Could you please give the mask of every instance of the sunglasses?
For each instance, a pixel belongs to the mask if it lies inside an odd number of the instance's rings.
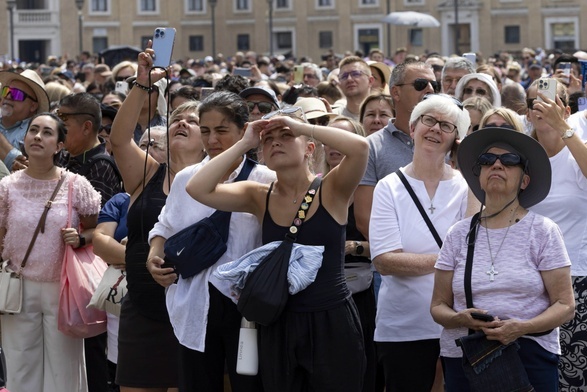
[[[26,98],[28,98],[35,102],[39,102],[36,99],[29,95],[25,92],[24,91],[17,88],[6,86],[4,86],[1,91],[1,98],[5,98],[10,94],[12,100],[20,102],[25,101]]]
[[[330,120],[328,116],[321,116],[316,118],[310,119],[308,119],[308,123],[313,125],[326,126],[328,125]]]
[[[535,98],[527,98],[526,101],[528,109],[533,109],[533,105],[535,100],[537,99]]]
[[[72,113],[66,113],[62,112],[58,109],[57,111],[56,109],[56,114],[63,122],[67,122],[70,116],[87,115],[92,117],[95,118],[95,115],[91,113],[84,112]]]
[[[111,124],[107,125],[104,125],[99,128],[99,132],[100,132],[104,131],[106,134],[110,135],[112,126]]]
[[[422,115],[420,118],[421,123],[429,127],[432,127],[438,124],[442,132],[447,133],[452,133],[456,131],[457,127],[453,124],[448,122],[442,121],[440,121],[435,118],[431,116],[426,115]]]
[[[349,79],[349,78],[356,79],[357,79],[363,75],[367,75],[365,72],[361,71],[349,71],[351,72],[346,72],[339,75],[339,80],[341,81],[345,81]]]
[[[507,166],[512,166],[521,165],[523,162],[522,158],[518,155],[513,153],[506,153],[499,155],[491,153],[483,153],[477,158],[477,163],[482,166],[492,166],[499,159],[502,165]]]
[[[247,105],[250,113],[251,112],[252,112],[256,106],[261,113],[265,114],[269,113],[273,110],[274,106],[274,105],[268,102],[247,101]]]
[[[295,106],[290,107],[274,111],[267,114],[262,117],[263,120],[268,120],[276,116],[288,116],[294,118],[300,119],[304,122],[308,122],[302,108]]]
[[[440,91],[440,87],[439,83],[435,80],[430,80],[422,78],[417,78],[419,79],[416,79],[412,82],[408,83],[396,84],[396,86],[412,85],[416,91],[420,91],[424,90],[430,83],[435,93],[436,92]]]
[[[130,77],[126,76],[117,76],[115,79],[115,81],[125,81]]]
[[[464,88],[463,93],[466,94],[470,95],[474,93],[477,95],[482,96],[483,96],[487,95],[487,91],[483,89],[479,88],[475,89],[469,87],[465,87],[467,88]]]

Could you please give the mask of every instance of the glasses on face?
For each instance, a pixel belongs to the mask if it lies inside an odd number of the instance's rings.
[[[105,131],[104,132],[110,136],[111,130],[112,125],[110,124],[108,125],[102,125],[99,130],[99,132]]]
[[[438,123],[441,130],[441,131],[449,134],[455,132],[457,128],[454,124],[444,121],[440,121],[433,117],[428,115],[422,115],[420,118],[421,123],[429,127],[434,127]]]
[[[341,81],[345,81],[349,79],[349,78],[356,79],[357,79],[363,75],[367,75],[365,72],[361,71],[355,71],[357,70],[354,71],[346,72],[339,75],[339,80]]]
[[[533,109],[533,105],[535,100],[537,99],[535,98],[527,98],[526,101],[528,109]]]
[[[446,94],[427,94],[421,99],[424,100],[436,96],[441,96],[449,99],[461,110],[465,109],[461,101],[454,97],[450,95]]]
[[[266,114],[271,112],[274,107],[271,103],[267,102],[249,101],[247,101],[247,105],[250,113],[251,112],[252,112],[256,106],[261,113]]]
[[[276,116],[288,116],[294,118],[300,119],[304,122],[308,122],[302,108],[295,106],[290,107],[274,111],[267,114],[262,117],[263,120],[268,120]]]
[[[436,80],[430,80],[422,78],[417,78],[419,79],[416,79],[412,82],[408,83],[396,84],[396,86],[412,85],[416,91],[421,91],[423,90],[430,84],[435,92],[438,92],[440,90],[440,86]]]
[[[303,74],[303,78],[306,79],[306,78],[309,79],[318,79],[318,77],[314,74]]]
[[[483,89],[480,88],[474,89],[470,87],[467,87],[463,89],[464,94],[470,95],[475,94],[479,96],[483,96],[487,95],[487,91]]]
[[[125,81],[130,77],[128,76],[117,76],[115,79],[115,81]]]
[[[16,101],[21,102],[28,98],[35,102],[39,102],[34,98],[22,90],[17,88],[6,86],[4,86],[1,91],[1,98],[5,98],[10,94],[12,100]]]
[[[315,118],[311,119],[308,119],[308,123],[313,125],[326,126],[329,124],[329,120],[330,120],[328,116],[322,116],[320,117]]]
[[[521,165],[523,162],[522,158],[518,155],[513,153],[506,153],[499,155],[491,153],[483,153],[477,158],[477,163],[482,166],[490,166],[494,165],[497,160],[499,159],[502,165],[507,166],[512,166]]]
[[[69,118],[69,116],[73,116],[86,115],[90,116],[94,118],[95,118],[94,114],[85,112],[69,113],[65,113],[58,109],[57,111],[56,109],[56,114],[63,122],[67,122]]]
[[[515,130],[515,127],[507,123],[498,124],[496,123],[488,123],[486,124],[485,124],[484,128],[494,127],[512,129],[510,130]]]

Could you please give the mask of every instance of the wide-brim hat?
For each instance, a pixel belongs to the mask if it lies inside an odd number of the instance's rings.
[[[389,85],[390,80],[391,76],[391,71],[390,67],[386,64],[381,62],[375,61],[367,61],[367,64],[371,67],[375,68],[381,72],[383,76],[384,81],[383,85]]]
[[[45,89],[45,85],[38,73],[33,70],[25,70],[21,74],[9,71],[4,71],[0,72],[0,86],[8,86],[13,81],[19,81],[29,86],[33,91],[36,97],[38,104],[37,113],[48,112],[50,107],[50,101]]]
[[[519,193],[518,202],[523,208],[528,208],[540,202],[548,195],[551,185],[551,166],[547,153],[537,140],[523,133],[505,128],[490,127],[481,129],[465,137],[458,148],[457,157],[458,164],[463,176],[477,199],[485,203],[485,191],[481,188],[478,173],[475,169],[478,157],[494,144],[509,145],[519,153],[526,162],[527,172],[530,178],[528,186]]]
[[[331,119],[339,115],[335,113],[328,112],[324,103],[320,99],[313,97],[301,97],[296,101],[295,106],[298,106],[302,108],[306,117],[308,120],[326,116]]]
[[[462,97],[465,87],[470,80],[478,80],[486,84],[490,89],[492,94],[493,100],[492,105],[497,108],[497,107],[501,107],[501,95],[498,88],[496,84],[489,74],[481,73],[471,73],[463,76],[459,81],[455,89],[455,96],[458,100],[460,96]]]

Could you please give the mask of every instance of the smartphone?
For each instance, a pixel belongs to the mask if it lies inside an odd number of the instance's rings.
[[[471,52],[467,53],[465,53],[464,52],[463,57],[472,63],[475,68],[476,66],[476,54]]]
[[[153,67],[167,68],[171,64],[171,61],[175,37],[176,32],[176,28],[167,28],[159,27],[154,30],[152,48],[154,51]]]
[[[538,91],[550,99],[554,101],[556,100],[557,86],[557,80],[550,78],[540,78],[538,81]],[[538,101],[544,101],[538,95]]]
[[[579,97],[578,100],[578,110],[581,111],[587,110],[587,98],[585,97]]]
[[[299,84],[303,83],[303,77],[304,67],[300,65],[296,65],[298,66],[294,66],[294,83]]]
[[[128,94],[128,83],[125,81],[117,81],[115,87],[115,91],[122,93],[126,95]]]
[[[250,68],[245,68],[235,67],[233,71],[233,74],[236,75],[241,75],[241,76],[249,78],[249,76],[250,78],[252,73]]]
[[[558,64],[557,69],[561,69],[562,71],[563,76],[561,79],[568,85],[570,81],[571,67],[572,66],[570,62],[562,62]]]
[[[478,320],[488,322],[490,322],[494,320],[494,316],[489,314],[478,313],[476,312],[472,312],[471,315],[472,318]]]
[[[214,92],[214,88],[212,87],[202,87],[200,91],[200,101],[204,100],[207,97]]]

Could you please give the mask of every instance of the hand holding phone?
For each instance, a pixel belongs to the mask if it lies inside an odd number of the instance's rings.
[[[153,67],[159,67],[165,69],[171,65],[171,61],[176,31],[176,28],[167,28],[159,27],[154,30],[152,48],[154,52],[153,63]]]
[[[472,311],[471,316],[473,319],[482,321],[489,322],[494,321],[494,316],[490,314],[486,314],[477,312],[473,312]]]
[[[299,65],[295,65],[297,66],[294,66],[294,82],[295,84],[299,84],[303,83],[304,75],[304,70],[303,66]]]
[[[537,92],[541,93],[551,100],[556,101],[557,87],[557,83],[556,79],[548,78],[540,78],[538,81],[538,85]],[[537,96],[537,100],[544,103],[544,100],[539,96]]]

